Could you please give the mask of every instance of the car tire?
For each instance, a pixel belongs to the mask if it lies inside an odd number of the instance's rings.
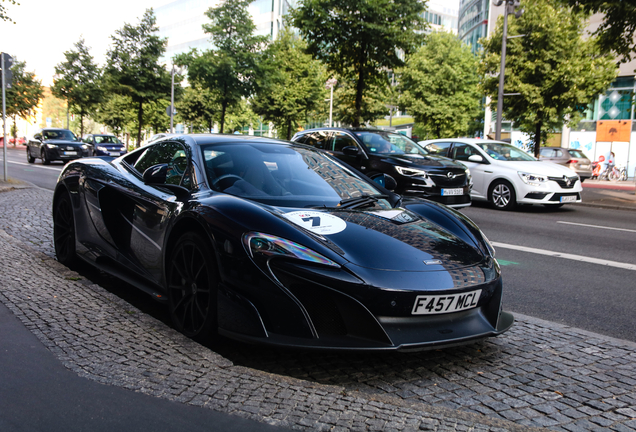
[[[178,239],[167,262],[167,285],[170,316],[174,327],[183,334],[199,342],[208,342],[216,337],[218,325],[217,306],[217,293],[218,275],[214,258],[214,254],[208,243],[197,234],[191,232],[183,235]]]
[[[66,191],[62,191],[55,201],[53,212],[53,227],[54,245],[56,256],[58,261],[66,266],[70,266],[76,263],[77,259],[75,243],[76,238],[73,209],[70,194]]]
[[[513,186],[508,182],[503,180],[499,180],[492,183],[489,189],[489,193],[488,197],[490,202],[495,209],[502,210],[512,210],[516,205],[516,195]]]
[[[27,159],[28,163],[33,163],[35,162],[35,158],[31,155],[29,148],[27,147],[26,151],[27,155]]]
[[[42,164],[45,165],[49,165],[51,162],[47,155],[45,150],[43,149],[41,150],[41,154]]]

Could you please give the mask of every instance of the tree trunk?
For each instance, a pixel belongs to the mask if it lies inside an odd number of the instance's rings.
[[[352,125],[354,127],[360,127],[360,121],[362,106],[362,100],[364,89],[364,66],[362,66],[358,74],[358,80],[356,90],[355,109],[354,107],[355,112],[354,121]]]
[[[222,103],[222,107],[220,123],[220,131],[218,131],[222,134],[224,131],[224,124],[226,111],[227,105],[227,101],[224,100]]]
[[[84,115],[81,111],[80,116],[80,139],[82,139],[83,135],[83,121]]]
[[[141,138],[142,129],[143,109],[143,103],[140,99],[139,103],[138,114],[138,130],[137,137],[136,148],[140,148]]]
[[[535,125],[535,134],[534,153],[535,158],[539,158],[541,142],[542,122],[540,122]]]

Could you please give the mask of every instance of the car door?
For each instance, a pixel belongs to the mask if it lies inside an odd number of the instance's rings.
[[[473,185],[471,192],[471,196],[483,197],[487,197],[487,188],[493,176],[493,172],[488,161],[478,148],[467,143],[461,143],[455,142],[450,149],[450,156],[452,159],[460,162],[470,169]],[[469,157],[474,155],[478,155],[482,158],[482,162],[469,161]]]
[[[335,131],[332,136],[330,147],[331,147],[333,155],[344,162],[365,173],[368,167],[367,164],[368,160],[365,155],[360,146],[357,142],[354,137],[347,133],[342,131]],[[347,147],[355,148],[357,150],[357,154],[346,153],[342,150]]]
[[[40,150],[42,143],[42,134],[40,133],[36,133],[29,141],[27,148],[29,150],[29,154],[33,157],[35,157],[39,158],[40,156]]]

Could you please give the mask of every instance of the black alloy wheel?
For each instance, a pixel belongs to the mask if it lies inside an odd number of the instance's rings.
[[[53,214],[53,225],[54,244],[57,260],[64,265],[69,266],[75,264],[77,260],[75,244],[75,229],[73,209],[70,194],[66,191],[62,191],[55,203]]]
[[[41,157],[43,165],[49,165],[51,162],[47,155],[46,151],[43,148],[41,151]]]
[[[495,181],[490,187],[489,199],[494,207],[499,210],[510,210],[516,206],[516,197],[514,189],[509,182],[502,180]]]
[[[28,163],[33,163],[35,162],[35,158],[31,155],[29,147],[27,147],[26,151],[27,159]]]
[[[218,279],[214,257],[211,247],[198,235],[194,233],[185,233],[177,242],[174,247],[174,251],[170,256],[167,263],[167,276],[169,307],[171,319],[175,328],[185,335],[200,342],[208,342],[217,335],[217,287]]]

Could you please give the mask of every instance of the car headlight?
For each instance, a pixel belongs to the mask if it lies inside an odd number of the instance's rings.
[[[534,186],[539,186],[547,182],[547,178],[543,175],[527,173],[519,171],[518,174],[524,183]]]
[[[85,150],[86,150],[90,147],[89,146],[85,144],[80,147]]]
[[[49,143],[46,144],[47,148],[54,149],[59,147],[55,144],[47,144]]]
[[[96,148],[101,151],[106,152],[108,152],[108,149],[105,147],[101,146],[97,146]]]
[[[395,166],[396,171],[400,174],[404,176],[405,176],[414,177],[412,176],[428,177],[428,175],[427,171],[422,170],[418,169]]]
[[[341,267],[337,263],[306,247],[299,244],[283,238],[267,234],[256,232],[248,232],[243,237],[243,243],[252,258],[257,260],[262,259],[268,260],[274,257],[285,257],[333,267]]]

